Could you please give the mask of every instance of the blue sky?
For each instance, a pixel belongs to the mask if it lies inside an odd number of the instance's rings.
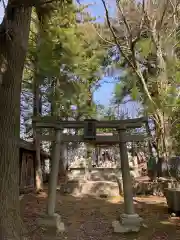
[[[94,94],[94,100],[99,103],[107,106],[108,105],[113,93],[114,85],[113,80],[114,79],[105,77],[100,81],[101,85],[101,86]],[[103,6],[101,0],[98,0],[95,2],[93,4],[91,0],[83,0],[82,2],[86,4],[92,4],[91,7],[90,5],[89,10],[92,16],[97,18],[97,21],[103,21],[105,15]],[[109,10],[111,15],[112,13],[113,15],[114,8],[111,7]]]
[[[0,23],[4,15],[4,8],[2,7],[2,3],[0,1]]]
[[[94,100],[97,102],[106,106],[109,104],[112,97],[115,84],[112,78],[105,77],[100,81],[101,85],[101,86],[94,94]],[[96,2],[89,7],[89,10],[92,16],[97,18],[98,21],[103,21],[105,16],[105,13],[103,5],[101,0],[96,0]],[[122,112],[127,113],[129,117],[133,118],[138,116],[137,115],[137,114],[140,108],[140,105],[136,102],[128,102],[125,104],[121,105],[122,109],[121,107]],[[114,2],[113,0],[111,0],[110,2],[109,0],[110,5],[108,5],[108,0],[107,2],[107,5],[109,13],[111,16],[115,15],[115,10],[116,12],[115,5],[113,8]],[[93,2],[90,0],[81,0],[81,3],[90,4]]]

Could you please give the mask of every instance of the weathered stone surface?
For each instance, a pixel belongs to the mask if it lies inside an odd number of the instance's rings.
[[[53,216],[43,215],[37,220],[37,223],[38,225],[50,228],[53,228],[56,232],[61,233],[59,232],[63,232],[65,231],[65,227],[63,222],[61,220],[61,216],[59,214],[55,213]]]
[[[108,196],[119,196],[118,187],[117,183],[111,182],[105,181],[107,182],[101,181],[92,182],[94,181],[88,181],[88,182],[80,184],[79,189],[81,190],[81,194],[84,195],[88,194],[97,196],[104,195],[104,194]]]
[[[149,195],[160,196],[164,196],[164,192],[167,187],[168,187],[168,183],[170,180],[171,179],[159,178],[161,179],[157,179],[153,181],[151,181],[146,179],[144,180],[134,179],[133,184],[133,191],[134,195]]]
[[[115,233],[123,233],[132,232],[136,232],[140,231],[140,227],[143,226],[143,219],[137,214],[122,214],[120,217],[120,221],[116,221],[118,220],[112,222],[112,226]]]
[[[88,169],[89,173],[89,176],[92,181],[111,181],[115,182],[116,181],[116,177],[122,178],[121,171],[121,169],[119,168],[93,168],[89,169],[83,168],[70,168],[69,172],[68,173],[68,177],[69,179],[78,180],[84,179],[85,174],[87,171]]]
[[[119,191],[118,184],[114,182],[106,181],[92,181],[83,180],[79,181],[69,181],[65,184],[63,184],[57,189],[62,195],[66,194],[79,195],[87,195],[98,196],[102,195],[113,196],[119,196]]]
[[[63,222],[58,222],[57,225],[57,232],[64,232],[65,230],[65,226]]]
[[[140,227],[142,225],[143,219],[137,214],[122,214],[121,217],[121,223],[124,225],[129,226],[133,226]]]
[[[109,196],[116,196],[123,195],[123,186],[122,177],[118,169],[107,169],[103,170],[94,169],[90,172],[90,176],[89,180],[85,179],[84,178],[85,171],[78,174],[79,170],[73,171],[73,175],[71,172],[71,177],[68,176],[68,181],[61,184],[61,189],[60,191],[63,195],[64,193],[69,194],[79,193],[82,194],[87,194],[99,196],[101,194],[106,194]],[[134,196],[139,195],[145,195],[164,196],[164,189],[168,188],[168,183],[172,180],[165,178],[160,178],[152,181],[146,176],[143,177],[135,178],[132,177],[133,193]],[[74,173],[77,172],[77,174]]]
[[[84,179],[85,175],[88,170],[89,178],[92,181],[109,181],[116,182],[116,178],[121,179],[122,179],[121,168],[110,167],[108,168],[102,168],[104,167],[99,168],[93,167],[95,168],[88,169],[84,167],[79,167],[81,168],[70,168],[68,172],[68,179],[73,180],[80,180]],[[134,172],[138,170],[137,169],[133,169],[135,168],[131,169],[130,173],[133,179],[137,174]]]
[[[140,230],[140,225],[139,227],[137,226],[124,225],[118,221],[113,221],[112,224],[113,229],[114,233],[122,233],[135,232],[139,232]]]

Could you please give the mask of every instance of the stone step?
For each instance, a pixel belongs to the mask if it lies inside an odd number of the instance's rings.
[[[71,169],[68,173],[68,178],[72,180],[81,180],[86,178],[87,176],[89,180],[94,181],[108,181],[114,182],[118,181],[116,180],[117,178],[120,179],[122,178],[121,169],[111,168],[94,168],[89,171],[83,168],[78,168],[80,169]],[[131,175],[135,177],[136,177],[140,176],[134,171],[131,171]]]
[[[93,168],[89,170],[84,168],[77,168],[79,169],[73,168],[75,169],[70,169],[70,171],[68,173],[68,177],[71,179],[83,179],[86,174],[88,173],[89,177],[90,175],[91,180],[95,180],[100,181],[100,180],[105,181],[116,181],[115,176],[117,176],[121,177],[121,169],[111,168]]]
[[[116,182],[108,181],[99,181],[95,180],[97,181],[69,181],[65,184],[62,184],[60,188],[59,189],[61,193],[66,193],[76,195],[81,195],[102,196],[119,196],[119,188],[117,183]]]

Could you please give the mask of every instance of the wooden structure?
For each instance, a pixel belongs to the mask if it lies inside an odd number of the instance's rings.
[[[20,193],[21,193],[33,190],[35,186],[35,174],[36,158],[36,154],[35,147],[33,143],[30,143],[21,139],[19,141],[19,157],[20,155],[19,160],[20,172],[19,181]],[[50,157],[46,152],[42,151],[41,150],[41,154],[42,168],[44,165],[44,161]],[[44,173],[43,178],[45,181],[46,176]]]

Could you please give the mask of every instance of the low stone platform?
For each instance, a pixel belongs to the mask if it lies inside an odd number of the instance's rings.
[[[101,196],[101,195],[114,196],[119,196],[119,188],[117,182],[105,181],[85,181],[80,180],[82,181],[69,181],[66,183],[61,185],[58,189],[59,190],[61,194],[84,195]]]
[[[168,187],[168,182],[169,184],[170,180],[165,178],[158,178],[153,181],[151,180],[147,177],[143,177],[135,179],[134,178],[133,185],[133,189],[134,195],[149,195],[160,196],[164,196],[164,189]]]
[[[78,180],[69,180],[65,183],[60,184],[59,188],[58,189],[61,193],[62,194],[87,195],[98,196],[118,196],[123,194],[123,190],[122,181],[121,179],[116,177],[116,182],[112,181],[102,181]],[[134,196],[139,195],[149,195],[160,196],[164,196],[164,189],[167,188],[169,180],[167,179],[158,179],[155,181],[151,181],[146,175],[145,177],[136,178],[136,179],[132,178],[133,190],[133,192]]]
[[[83,180],[87,177],[92,181],[109,181],[116,182],[116,176],[119,177],[121,177],[121,168],[93,168],[89,169],[85,168],[70,168],[68,172],[68,178],[71,180]]]

